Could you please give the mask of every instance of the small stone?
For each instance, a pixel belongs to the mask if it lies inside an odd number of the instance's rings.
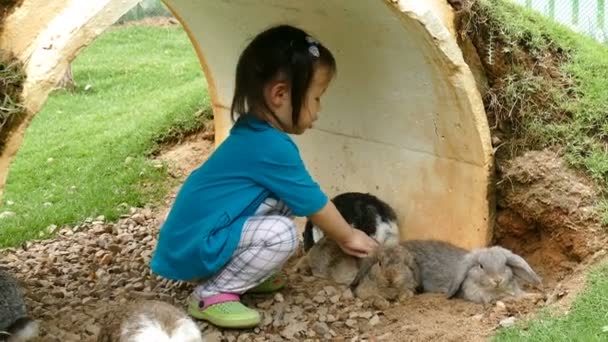
[[[139,291],[143,290],[145,287],[145,285],[141,282],[135,282],[137,283],[133,284],[133,289]]]
[[[265,314],[264,317],[264,319],[262,323],[262,326],[266,327],[270,325],[273,321],[273,319],[272,315],[268,314]]]
[[[380,319],[378,315],[374,315],[370,320],[369,323],[371,326],[374,326],[380,323]]]
[[[103,215],[101,215],[97,217],[96,220],[97,221],[99,221],[104,222],[105,220],[105,216]]]
[[[315,333],[322,336],[329,333],[329,328],[327,324],[322,322],[317,322],[313,324],[312,328]]]
[[[264,301],[257,304],[257,307],[263,309],[267,309],[271,307],[273,303],[274,302],[270,299],[265,301]]]
[[[93,336],[97,336],[100,330],[100,328],[98,325],[94,324],[88,324],[85,328],[86,332]]]
[[[46,208],[51,207],[53,204],[50,202],[46,202],[42,204],[44,205],[43,206]]]
[[[142,214],[138,213],[136,213],[131,217],[136,223],[141,225],[145,223],[145,218]]]
[[[378,298],[374,299],[372,304],[375,309],[380,310],[385,310],[389,308],[390,304],[388,301],[383,298]]]
[[[142,214],[144,215],[145,219],[148,219],[152,218],[153,214],[151,209],[147,208],[146,208],[142,210]]]
[[[307,326],[305,322],[301,322],[297,323],[294,323],[287,325],[287,327],[283,329],[280,333],[281,336],[287,339],[293,339],[298,335],[303,332],[307,331]]]
[[[47,159],[47,163],[52,163],[54,160],[54,158],[50,157]]]
[[[337,295],[333,295],[335,296],[330,297],[330,302],[334,304],[337,304],[340,300],[340,296],[338,293]]]
[[[492,136],[491,141],[492,139],[492,145],[495,147],[499,145],[503,141],[497,136]]]
[[[338,293],[338,292],[335,287],[331,286],[326,286],[323,288],[325,292],[328,296],[332,296]]]
[[[113,258],[111,254],[105,254],[102,258],[101,257],[100,264],[105,266],[109,265],[112,261]]]
[[[499,324],[500,326],[505,328],[513,326],[515,324],[516,318],[512,316],[507,318],[506,318],[500,321]]]
[[[86,84],[84,88],[84,91],[88,91],[92,89],[92,85],[90,84]]]
[[[49,234],[53,234],[57,230],[58,226],[54,224],[52,224],[47,227],[47,231]]]
[[[326,320],[328,323],[332,323],[336,321],[337,321],[337,320],[336,316],[332,315],[333,314],[329,314],[326,316]]]
[[[284,302],[284,298],[282,294],[280,293],[276,293],[274,297],[274,300],[279,303],[280,303]]]
[[[497,301],[493,311],[494,311],[495,314],[500,315],[506,315],[507,313],[507,309],[505,304],[501,301]]]
[[[371,312],[362,312],[364,313],[360,313],[358,316],[365,319],[370,319],[373,315],[373,313]]]
[[[353,319],[347,319],[345,323],[348,327],[353,328],[357,326],[357,321]]]
[[[382,335],[377,337],[377,340],[380,341],[388,340],[392,340],[391,337],[392,337],[392,333],[388,332],[389,333],[386,333]]]
[[[355,297],[350,289],[346,289],[342,294],[342,299],[347,301],[349,300],[351,300]]]
[[[481,321],[483,319],[484,315],[482,314],[479,314],[475,315],[471,317],[473,319],[471,320],[477,321]]]
[[[221,342],[222,340],[222,333],[219,331],[213,331],[203,336],[203,340],[207,342]]]
[[[130,157],[126,157],[124,163],[125,164],[127,165],[132,163],[134,159],[135,158],[128,156]]]
[[[326,301],[326,297],[321,295],[318,295],[313,298],[314,303],[315,302],[321,304],[325,302]]]

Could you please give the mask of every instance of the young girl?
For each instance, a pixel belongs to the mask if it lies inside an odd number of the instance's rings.
[[[225,328],[251,328],[261,322],[259,313],[241,304],[239,296],[246,292],[272,292],[284,287],[285,281],[278,271],[297,248],[299,234],[291,215],[306,216],[330,238],[334,239],[347,254],[362,257],[376,249],[377,243],[361,231],[350,227],[326,195],[308,173],[296,145],[288,134],[303,134],[318,119],[320,100],[336,71],[335,60],[328,50],[302,30],[286,25],[269,28],[253,39],[240,56],[236,70],[236,80],[231,112],[238,117],[227,138],[200,168],[194,171],[184,183],[160,232],[157,246],[151,264],[152,271],[166,278],[200,282],[189,300],[189,314]]]

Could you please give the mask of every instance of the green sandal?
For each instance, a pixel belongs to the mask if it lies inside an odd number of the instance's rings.
[[[286,286],[286,282],[283,276],[279,273],[275,273],[265,280],[262,283],[247,291],[247,293],[269,293],[276,292]]]
[[[242,304],[238,295],[234,294],[221,294],[201,300],[191,297],[189,300],[188,310],[189,314],[195,318],[205,320],[219,327],[239,329],[240,328],[251,328],[257,326],[261,321],[261,316],[257,311],[249,308]]]

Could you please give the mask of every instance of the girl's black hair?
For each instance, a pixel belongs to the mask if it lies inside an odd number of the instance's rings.
[[[315,66],[320,64],[329,68],[333,75],[336,71],[336,62],[330,51],[302,30],[288,25],[280,25],[268,29],[257,35],[244,50],[239,58],[236,70],[235,90],[231,107],[231,117],[234,122],[235,114],[242,115],[246,113],[255,106],[266,107],[282,127],[283,125],[266,103],[263,92],[264,86],[280,73],[291,86],[292,124],[296,125],[299,121],[301,107],[312,79]]]

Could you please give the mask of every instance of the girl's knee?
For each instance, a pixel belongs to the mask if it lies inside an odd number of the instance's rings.
[[[280,245],[280,248],[288,250],[293,253],[297,248],[299,243],[298,232],[297,226],[294,220],[284,216],[275,216],[276,222],[273,226],[273,233],[270,239],[269,243],[275,245]]]

